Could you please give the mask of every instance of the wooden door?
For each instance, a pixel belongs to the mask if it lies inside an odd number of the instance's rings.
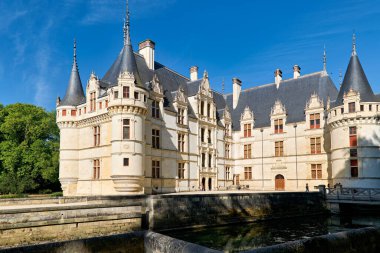
[[[285,190],[285,180],[283,175],[279,174],[280,175],[276,175],[275,180],[275,190]]]

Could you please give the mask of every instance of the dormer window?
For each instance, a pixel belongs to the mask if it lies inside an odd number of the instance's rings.
[[[350,102],[348,105],[349,113],[351,113],[355,112],[355,102]]]
[[[139,93],[138,92],[134,92],[134,98],[135,100],[139,100]]]
[[[230,136],[230,126],[231,125],[227,124],[225,126],[225,136]]]
[[[319,129],[320,127],[320,113],[313,113],[315,114],[310,114],[310,129]]]
[[[208,102],[207,107],[207,117],[210,117],[211,113],[210,114],[211,109],[211,106]]]
[[[126,87],[123,87],[123,98],[129,98],[130,96],[130,88],[128,86],[124,86]]]
[[[160,113],[159,102],[155,100],[153,100],[152,105],[152,116],[153,118],[157,118],[157,120],[160,116]]]
[[[244,137],[251,137],[251,124],[244,124]]]
[[[95,92],[91,92],[90,95],[90,110],[91,112],[96,110],[96,94]]]
[[[184,125],[184,118],[185,110],[181,108],[178,108],[177,117],[177,123],[181,125]]]
[[[200,111],[201,115],[204,115],[204,103],[205,102],[201,101],[201,106]]]
[[[275,120],[274,121],[274,133],[283,133],[283,119],[277,119]]]

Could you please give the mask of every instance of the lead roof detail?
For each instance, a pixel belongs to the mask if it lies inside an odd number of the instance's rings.
[[[73,50],[74,48],[73,62],[72,69],[68,85],[65,96],[63,99],[60,104],[62,106],[66,105],[67,106],[76,106],[85,102],[85,97],[81,81],[77,64],[76,53],[76,42],[74,39],[74,45]]]

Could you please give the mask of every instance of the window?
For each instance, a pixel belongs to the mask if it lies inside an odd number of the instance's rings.
[[[230,158],[230,144],[226,143],[225,146],[225,158]]]
[[[230,180],[230,167],[225,167],[225,178],[226,180]]]
[[[139,100],[139,92],[134,92],[134,98],[135,100]]]
[[[99,159],[95,159],[94,161],[93,159],[93,178],[94,180],[98,180],[100,177],[100,163]]]
[[[322,165],[320,164],[311,164],[311,175],[312,179],[322,179]]]
[[[349,133],[350,147],[356,147],[357,145],[357,131],[356,127],[349,127]]]
[[[204,103],[205,102],[201,101],[201,106],[200,104],[201,108],[200,109],[201,115],[204,115]]]
[[[245,180],[252,180],[252,167],[245,167],[244,170],[244,174]]]
[[[90,110],[91,112],[96,110],[96,94],[95,92],[91,92],[90,95]]]
[[[283,133],[283,120],[281,119],[277,119],[275,120],[274,121],[274,132],[277,133]]]
[[[79,117],[81,114],[81,109],[79,109]]]
[[[205,160],[206,158],[205,153],[201,153],[203,154],[201,155],[202,157],[202,161],[201,159],[202,165],[202,167],[205,167]]]
[[[355,102],[352,102],[348,104],[349,113],[351,113],[355,112]]]
[[[360,105],[360,111],[364,111],[364,105]]]
[[[357,157],[358,156],[357,149],[350,149],[350,157],[352,158],[353,157]]]
[[[102,109],[102,102],[99,102],[99,109]]]
[[[114,91],[114,99],[118,99],[118,96],[119,92],[118,91]]]
[[[62,111],[62,116],[66,116],[66,109],[65,109],[63,110]]]
[[[351,160],[350,161],[351,173],[351,177],[358,177],[358,161],[357,159],[353,159]]]
[[[211,109],[211,106],[208,102],[207,104],[207,117],[210,117],[211,111],[210,113]]]
[[[100,126],[95,126],[93,129],[94,141],[94,145],[95,147],[100,145]]]
[[[123,119],[123,138],[124,140],[129,139],[130,139],[130,119]]]
[[[123,166],[129,166],[129,158],[124,158],[123,161]]]
[[[177,117],[177,123],[183,125],[184,125],[184,114],[185,110],[181,108],[178,108]]]
[[[156,129],[152,129],[152,147],[157,149],[160,148],[160,131]]]
[[[313,138],[310,138],[311,154],[320,154],[321,152],[321,137],[317,137]]]
[[[283,141],[276,141],[275,144],[275,155],[276,157],[280,157],[283,156]]]
[[[178,178],[180,179],[184,179],[185,177],[184,178],[185,173],[185,169],[184,166],[185,168],[185,163],[181,162],[179,163],[178,164]]]
[[[208,130],[208,143],[211,144],[212,142],[212,131],[210,130]]]
[[[124,87],[123,88],[123,98],[129,98],[130,96],[130,87],[126,86]]]
[[[178,134],[178,151],[181,152],[185,152],[185,135],[183,134]]]
[[[251,144],[248,144],[244,145],[244,159],[250,159],[251,157]]]
[[[344,108],[341,108],[341,114],[345,113],[344,112]]]
[[[372,105],[369,105],[369,111],[372,111]]]
[[[251,137],[251,124],[244,124],[244,137]]]
[[[211,168],[212,166],[212,156],[210,153],[208,156],[208,167]]]
[[[314,113],[316,114],[310,114],[310,128],[313,129],[319,129],[320,127],[320,114],[318,113]]]
[[[160,117],[160,113],[159,102],[154,100],[152,102],[152,117],[154,118],[158,118]]]
[[[160,178],[160,161],[158,161],[152,160],[152,178]]]
[[[76,116],[76,110],[71,110],[71,116]]]
[[[203,128],[201,128],[201,142],[204,142],[205,140],[205,129]]]
[[[105,102],[105,106],[107,109],[108,105],[108,100],[106,100]]]
[[[86,107],[84,107],[84,113],[86,113]]]

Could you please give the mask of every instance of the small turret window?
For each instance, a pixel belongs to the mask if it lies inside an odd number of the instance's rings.
[[[76,116],[76,110],[71,110],[71,116]]]
[[[66,116],[66,109],[65,109],[63,110],[62,111],[62,116]]]
[[[134,98],[135,100],[139,100],[139,92],[134,92]]]
[[[310,128],[313,129],[319,129],[320,127],[320,114],[318,113],[314,113],[316,114],[310,114]]]
[[[274,120],[274,132],[277,133],[283,133],[283,120],[281,119],[276,119],[278,120]]]
[[[244,137],[251,137],[251,124],[244,124]]]
[[[123,98],[129,98],[130,96],[130,91],[128,86],[124,87],[123,88]]]
[[[123,119],[123,138],[124,140],[129,139],[130,139],[130,119]]]
[[[96,109],[96,94],[95,92],[91,92],[90,95],[90,112],[95,111]]]
[[[355,102],[352,102],[348,104],[349,109],[349,113],[351,113],[355,112]]]
[[[114,91],[114,99],[118,99],[118,96],[119,92],[118,91]]]

